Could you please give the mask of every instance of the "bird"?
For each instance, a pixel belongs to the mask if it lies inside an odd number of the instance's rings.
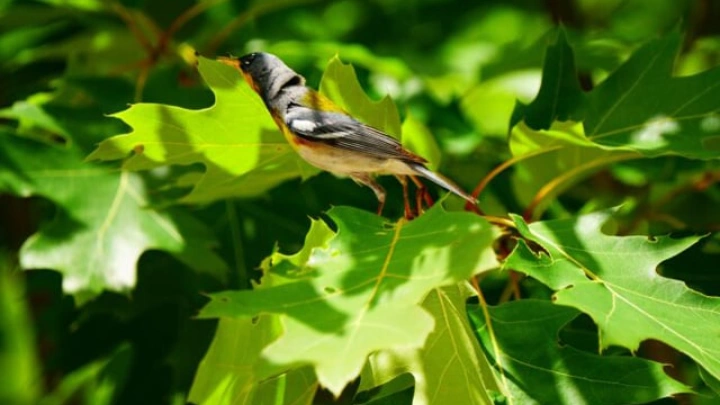
[[[408,203],[406,175],[421,189],[425,188],[416,176],[425,178],[476,206],[477,201],[449,179],[429,169],[426,159],[404,148],[399,141],[380,130],[361,122],[324,95],[306,86],[305,78],[290,68],[278,57],[269,53],[255,52],[238,57],[219,57],[218,61],[239,69],[250,87],[259,95],[274,121],[291,146],[305,161],[322,170],[341,176],[347,176],[359,184],[369,187],[374,193],[378,201],[377,215],[381,215],[386,201],[386,191],[375,179],[375,175],[394,175],[403,187],[406,216],[412,216]]]

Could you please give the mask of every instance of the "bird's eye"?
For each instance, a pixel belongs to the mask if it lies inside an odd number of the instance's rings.
[[[257,56],[257,53],[250,53],[240,58],[241,64],[244,66],[249,66]]]

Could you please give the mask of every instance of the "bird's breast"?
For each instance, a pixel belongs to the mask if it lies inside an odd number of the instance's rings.
[[[346,175],[353,173],[395,174],[406,175],[415,173],[406,163],[396,159],[381,158],[360,153],[317,142],[308,141],[301,139],[300,142],[295,143],[295,147],[299,155],[309,163],[323,170],[337,174]]]

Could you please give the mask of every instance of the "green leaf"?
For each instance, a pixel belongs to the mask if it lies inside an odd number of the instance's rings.
[[[369,354],[381,350],[422,347],[433,328],[433,317],[420,306],[426,295],[436,288],[457,283],[479,272],[495,266],[495,255],[491,248],[496,232],[486,221],[475,215],[467,213],[447,213],[437,206],[411,222],[401,220],[395,224],[389,224],[379,217],[359,210],[343,207],[333,208],[329,213],[339,232],[321,243],[316,238],[303,249],[311,251],[305,263],[282,261],[273,263],[271,271],[296,278],[291,282],[252,291],[229,291],[211,295],[212,301],[200,312],[200,317],[230,317],[245,318],[263,314],[279,314],[285,333],[263,351],[263,357],[273,364],[289,367],[306,364],[312,365],[321,384],[336,394],[359,374]]]
[[[561,33],[556,44],[548,48],[543,74],[543,80],[539,94],[529,106],[518,105],[512,124],[523,121],[533,129],[548,129],[552,121],[583,120],[585,137],[596,147],[607,150],[635,151],[647,156],[674,154],[697,159],[716,159],[720,151],[720,67],[693,76],[673,77],[672,71],[681,42],[681,35],[674,34],[662,39],[650,41],[633,54],[633,56],[584,98],[577,82],[573,53]]]
[[[200,57],[199,71],[216,96],[216,102],[212,107],[200,110],[192,110],[159,104],[138,103],[115,115],[133,128],[131,133],[114,137],[102,142],[87,159],[115,160],[123,158],[133,150],[135,154],[124,162],[123,168],[129,170],[145,170],[170,164],[187,165],[201,162],[207,169],[194,185],[193,190],[183,198],[183,202],[206,202],[233,196],[252,196],[260,194],[288,179],[300,176],[306,177],[316,171],[299,158],[277,129],[264,105],[257,95],[252,91],[235,68]]]
[[[370,99],[359,84],[353,65],[343,63],[336,55],[328,65],[321,80],[320,91],[359,120],[371,126],[384,131],[398,139],[401,133],[401,126],[399,114],[393,100],[388,96],[377,102]]]
[[[683,39],[678,33],[665,38],[651,41],[635,52],[629,60],[595,89],[589,97],[588,112],[585,121],[585,131],[590,140],[604,147],[632,149],[648,156],[664,154],[675,154],[698,159],[716,159],[720,154],[720,68],[715,68],[699,74],[685,77],[672,77],[672,71]]]
[[[290,404],[294,405],[311,404],[317,386],[317,382],[311,370],[307,367],[296,369],[270,379],[263,379],[263,370],[269,366],[261,356],[262,350],[281,335],[282,330],[278,317],[274,315],[264,315],[254,319],[221,319],[213,341],[199,367],[188,398],[190,402],[206,405],[213,405],[245,403],[275,405]]]
[[[461,105],[462,111],[467,118],[481,134],[489,136],[501,136],[505,138],[508,133],[508,123],[513,114],[514,109],[520,105],[518,99],[531,100],[535,96],[540,86],[540,68],[532,69],[528,68],[523,70],[511,71],[496,77],[485,79],[470,89],[462,91]]]
[[[63,289],[69,293],[84,293],[84,299],[105,289],[124,291],[134,287],[136,279],[136,263],[141,254],[148,249],[161,249],[172,253],[191,267],[223,279],[227,270],[225,264],[211,249],[212,238],[207,228],[189,215],[178,210],[157,211],[147,207],[147,193],[144,183],[138,175],[84,162],[84,153],[75,146],[63,148],[3,134],[0,138],[0,168],[0,188],[24,197],[41,196],[55,203],[59,209],[56,217],[23,244],[20,254],[21,266],[26,269],[53,269],[63,273]]]
[[[555,302],[562,305],[573,306],[590,315],[600,328],[601,347],[619,345],[635,351],[643,340],[654,339],[664,342],[691,357],[715,377],[720,376],[720,298],[708,297],[690,289],[682,282],[662,277],[655,271],[659,264],[685,250],[698,241],[698,237],[675,238],[665,237],[650,238],[639,236],[616,237],[603,234],[600,229],[609,216],[609,212],[601,212],[570,219],[542,222],[527,225],[516,216],[515,221],[523,237],[541,246],[545,251],[536,255],[525,242],[520,242],[503,267],[524,272],[556,290]]]
[[[631,58],[592,91],[584,95],[580,89],[572,50],[561,32],[555,44],[550,46],[547,51],[541,88],[535,100],[527,106],[517,103],[511,125],[510,146],[514,156],[520,161],[519,170],[513,178],[513,185],[523,203],[528,204],[537,193],[543,191],[545,199],[560,192],[587,175],[619,161],[664,155],[678,155],[695,159],[716,159],[720,152],[720,67],[692,76],[672,77],[672,69],[682,40],[677,34],[649,42],[634,53]],[[582,128],[574,122],[582,122]],[[552,187],[546,191],[540,187]]]
[[[423,157],[427,159],[429,163],[428,165],[431,169],[436,170],[440,164],[441,156],[441,152],[438,145],[430,131],[424,124],[412,115],[408,114],[402,125],[402,142],[405,147]]]
[[[576,309],[554,305],[548,301],[528,299],[487,308],[489,319],[485,317],[481,308],[476,306],[470,310],[470,317],[476,325],[483,348],[502,369],[502,381],[511,398],[507,403],[536,404],[599,404],[608,405],[617,404],[646,403],[675,394],[690,392],[689,388],[665,375],[661,364],[634,357],[602,356],[581,351],[558,343],[558,331],[579,314]]]
[[[699,367],[699,374],[702,379],[709,388],[713,391],[716,398],[720,399],[720,379],[716,378],[709,374],[701,367]]]
[[[5,258],[0,256],[0,369],[4,371],[3,382],[0,386],[0,402],[10,404],[35,404],[42,390],[41,369],[35,351],[35,338],[31,325],[30,314],[23,299],[25,294],[19,275],[6,268]]]
[[[565,31],[560,29],[554,42],[548,46],[545,57],[542,76],[541,86],[535,99],[528,105],[517,103],[510,126],[511,128],[519,122],[521,117],[528,126],[534,129],[549,129],[553,121],[557,120],[562,121],[576,120],[581,118],[585,102],[585,96],[576,77],[576,70],[572,50],[567,41]]]
[[[544,187],[553,186],[544,195],[543,204],[550,202],[552,197],[559,194],[585,177],[604,168],[613,163],[640,157],[641,155],[635,152],[599,149],[584,136],[581,125],[571,121],[566,122],[555,122],[548,130],[534,130],[523,122],[512,128],[510,147],[514,156],[532,156],[532,159],[520,160],[512,177],[513,192],[523,204],[529,204]],[[536,214],[543,209],[544,205],[535,208]]]
[[[373,388],[385,384],[404,373],[411,373],[415,380],[413,404],[494,404],[487,391],[499,391],[493,371],[480,347],[468,320],[465,305],[467,298],[474,294],[465,282],[457,285],[432,290],[423,303],[423,308],[429,312],[433,318],[435,327],[428,337],[424,346],[419,349],[400,349],[376,353],[370,356],[368,365],[361,376],[361,390]]]

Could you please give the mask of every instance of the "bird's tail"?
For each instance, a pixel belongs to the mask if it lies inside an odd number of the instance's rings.
[[[473,197],[465,192],[458,186],[455,183],[441,175],[432,171],[423,165],[418,163],[407,163],[411,168],[420,175],[430,180],[441,187],[459,196],[472,204],[477,205],[477,200]]]

